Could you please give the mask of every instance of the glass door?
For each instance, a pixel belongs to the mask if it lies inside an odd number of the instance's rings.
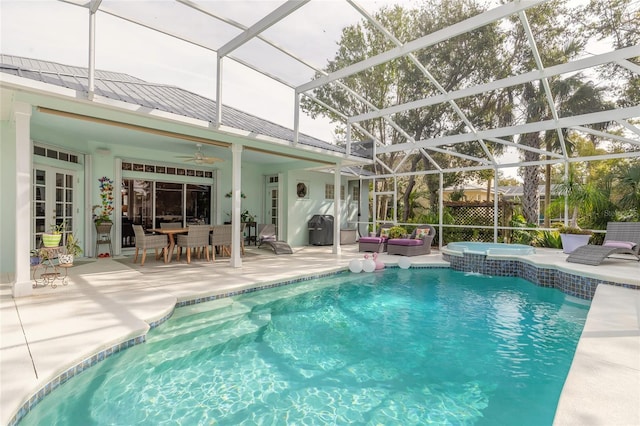
[[[43,166],[39,166],[33,171],[32,210],[32,231],[31,244],[33,249],[41,246],[42,234],[50,231],[52,227],[65,223],[61,245],[66,239],[66,235],[74,231],[74,186],[75,176],[73,171]]]
[[[278,195],[278,176],[269,176],[267,178],[266,191],[267,189],[266,204],[266,208],[265,223],[275,225],[276,229],[276,236],[278,233],[278,225],[279,211],[278,206],[279,202]]]
[[[155,215],[154,228],[161,228],[160,223],[165,222],[175,222],[183,225],[184,221],[183,211],[184,201],[184,185],[180,183],[156,182],[155,189]]]

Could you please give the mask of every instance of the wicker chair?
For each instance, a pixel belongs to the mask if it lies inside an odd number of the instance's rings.
[[[386,236],[381,236],[382,229],[388,229],[393,226],[390,224],[382,224],[378,230],[376,236],[366,237],[360,237],[359,242],[359,252],[377,252],[381,253],[387,251],[387,240],[388,240]]]
[[[220,249],[220,254],[223,255],[226,253],[229,257],[231,255],[232,233],[232,225],[214,225],[212,228],[212,233],[210,238],[210,242],[212,247],[212,261],[216,261],[215,260],[216,247]]]
[[[422,255],[431,253],[431,246],[435,233],[435,229],[429,225],[419,225],[413,232],[410,238],[389,239],[387,242],[387,252],[389,255],[394,254],[408,256]]]
[[[190,225],[188,228],[188,233],[185,235],[177,235],[177,240],[176,245],[179,247],[177,255],[177,259],[179,262],[183,247],[187,249],[187,263],[190,264],[191,260],[191,253],[192,249],[197,249],[197,255],[199,259],[201,256],[201,249],[204,249],[204,251],[207,261],[209,260],[209,235],[212,228],[208,225]]]
[[[141,266],[143,266],[146,258],[146,250],[151,248],[155,249],[156,259],[158,258],[158,249],[163,249],[164,261],[167,262],[168,250],[168,235],[157,235],[147,234],[146,235],[141,225],[132,225],[135,236],[135,254],[134,263],[138,262],[137,261],[139,250],[142,249]]]

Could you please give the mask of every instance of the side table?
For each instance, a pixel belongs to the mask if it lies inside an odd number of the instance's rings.
[[[41,263],[32,267],[33,288],[37,288],[38,285],[46,286],[48,285],[56,289],[58,279],[64,285],[68,285],[68,269],[73,265],[60,264],[53,261],[59,256],[57,255],[65,253],[65,247],[61,246],[56,247],[43,247],[40,249],[41,257]]]

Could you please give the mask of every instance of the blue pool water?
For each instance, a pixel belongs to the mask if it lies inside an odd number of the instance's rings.
[[[489,255],[527,255],[535,253],[535,248],[531,246],[519,244],[491,243],[487,242],[452,242],[447,244],[446,250],[463,253],[468,252]]]
[[[382,273],[342,274],[179,309],[169,321],[150,332],[146,343],[130,348],[100,363],[67,382],[37,405],[20,423],[26,425],[252,425],[256,424],[285,425],[365,424],[370,425],[448,424],[453,425],[550,425],[589,307],[557,290],[538,287],[519,278],[474,276],[447,269],[388,269]]]

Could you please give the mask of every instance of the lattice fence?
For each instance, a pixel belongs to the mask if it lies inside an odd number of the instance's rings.
[[[462,228],[447,228],[444,232],[444,244],[454,241],[468,241],[493,242],[493,229],[480,229],[475,226],[493,226],[494,220],[494,212],[495,206],[493,202],[445,202],[444,205],[449,211],[453,217],[455,225],[468,225],[468,227]],[[498,226],[508,226],[513,214],[513,204],[505,201],[498,202]],[[499,236],[508,241],[509,235],[509,231],[499,231]]]

